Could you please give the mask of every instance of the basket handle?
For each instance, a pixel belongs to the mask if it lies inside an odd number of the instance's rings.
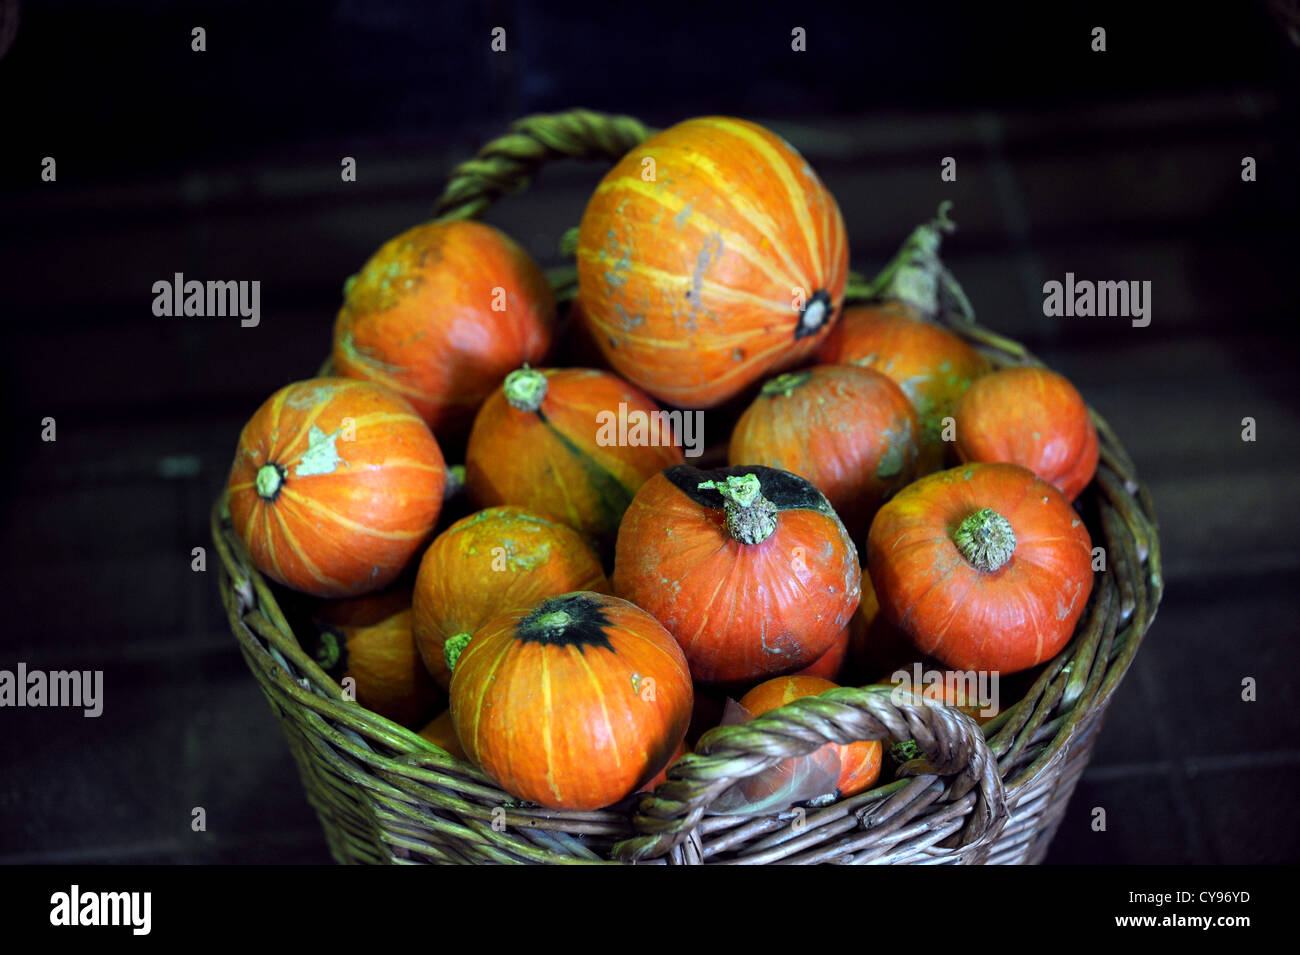
[[[975,721],[957,709],[922,700],[894,701],[894,687],[879,685],[859,688],[845,687],[797,700],[743,724],[716,728],[703,735],[696,750],[670,766],[667,781],[640,799],[632,820],[640,835],[616,844],[614,856],[632,862],[662,855],[689,838],[713,801],[740,779],[755,775],[781,760],[810,753],[828,742],[841,744],[874,739],[914,740],[928,756],[900,766],[899,776],[939,775],[953,777],[944,796],[947,801],[959,800],[975,789],[975,804],[960,832],[955,835],[956,847],[969,849],[992,842],[1008,820],[1006,794],[997,761]]]
[[[488,209],[498,197],[525,189],[538,169],[547,162],[559,158],[618,160],[655,131],[633,117],[601,113],[583,109],[574,109],[559,113],[528,116],[514,122],[505,134],[490,141],[479,150],[475,157],[456,166],[441,197],[435,205],[435,216],[444,219],[475,218]]]

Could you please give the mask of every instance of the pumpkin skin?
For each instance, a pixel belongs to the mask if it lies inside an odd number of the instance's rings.
[[[334,330],[333,363],[337,375],[379,382],[402,394],[440,437],[464,436],[479,405],[510,371],[525,362],[541,362],[551,345],[557,311],[553,294],[543,272],[518,244],[495,228],[474,220],[423,223],[386,242],[348,283]]]
[[[529,611],[515,610],[491,620],[476,633],[455,664],[451,688],[451,712],[456,734],[467,755],[511,795],[554,809],[595,809],[615,803],[655,777],[682,743],[691,716],[693,691],[685,659],[675,641],[653,617],[626,601],[611,596],[580,592],[549,598]]]
[[[762,466],[701,470],[686,465],[670,468],[647,481],[629,507],[619,531],[612,580],[615,593],[638,604],[662,622],[684,648],[694,679],[708,683],[747,682],[810,665],[830,648],[848,622],[859,600],[860,567],[852,540],[822,494],[802,477]],[[728,479],[758,485],[758,497],[750,508],[739,507],[716,488],[699,486],[710,481],[726,488]],[[743,542],[745,520],[769,507],[760,533]]]
[[[915,659],[916,652],[905,635],[879,613],[879,602],[869,574],[864,568],[861,580],[861,600],[849,625],[850,636],[846,668],[853,678],[853,685],[875,681]]]
[[[832,748],[838,752],[841,769],[837,790],[839,797],[847,797],[868,790],[879,779],[883,756],[883,745],[878,739],[844,744],[827,743],[824,748]],[[837,683],[817,677],[794,675],[774,678],[763,683],[751,690],[739,701],[740,705],[756,717],[806,696],[817,695],[838,687]]]
[[[324,604],[313,614],[318,630],[318,643],[314,657],[323,668],[340,680],[351,678],[355,683],[355,698],[357,703],[401,725],[408,726],[418,725],[442,698],[442,694],[426,671],[417,651],[412,633],[411,595],[409,590],[396,589],[377,594]]]
[[[927,476],[901,492],[878,512],[867,538],[868,568],[885,617],[906,634],[917,650],[955,669],[1018,672],[1052,657],[1067,644],[1092,590],[1091,542],[1086,528],[1059,491],[1024,468],[1010,464],[969,464]],[[964,528],[973,530],[973,539],[959,544]]]
[[[229,506],[233,527],[260,571],[283,585],[320,597],[349,597],[380,590],[395,579],[433,531],[441,506],[447,471],[438,443],[425,423],[401,396],[377,384],[338,378],[319,378],[287,385],[265,402],[243,428],[228,482]]]
[[[684,756],[691,753],[691,748],[684,739],[671,758],[668,764],[652,779],[640,788],[637,792],[652,792],[660,784],[667,781],[668,772],[671,767]]]
[[[785,141],[755,123],[721,116],[686,120],[647,139],[612,168],[589,201],[580,224],[577,253],[578,299],[582,313],[611,366],[623,377],[662,401],[682,407],[712,407],[735,395],[771,371],[791,367],[811,356],[840,309],[848,272],[848,249],[843,220],[836,202],[804,160]],[[642,179],[646,156],[655,160],[654,181]]]
[[[456,736],[449,709],[443,712],[427,724],[419,731],[419,735],[445,751],[452,756],[461,760],[467,760],[464,750]]]
[[[792,675],[799,676],[816,677],[829,680],[836,680],[843,671],[848,653],[851,637],[851,623],[832,644],[830,648],[811,664]]]
[[[992,369],[989,360],[953,333],[921,319],[919,310],[899,302],[846,308],[843,317],[829,333],[817,356],[823,363],[856,365],[871,368],[891,378],[910,399],[917,413],[920,427],[918,473],[926,475],[943,466],[948,452],[942,436],[944,417],[954,416],[956,403],[972,382]]]
[[[1023,366],[1004,369],[978,379],[962,397],[956,408],[956,450],[962,461],[1015,463],[1022,465],[1056,487],[1072,502],[1094,477],[1099,457],[1099,439],[1082,396],[1066,378],[1047,369]]]
[[[728,459],[729,465],[760,464],[798,474],[811,482],[825,495],[855,540],[864,536],[875,512],[884,501],[917,477],[918,420],[908,399],[893,381],[876,371],[847,365],[825,365],[781,375],[768,382],[737,422],[730,441]]]
[[[656,403],[612,374],[590,369],[520,369],[489,397],[479,412],[470,435],[466,459],[466,483],[472,499],[481,507],[513,503],[569,525],[602,549],[612,542],[625,509],[645,480],[662,469],[684,461],[683,452],[668,434],[645,435],[645,440],[658,439],[659,445],[618,444],[617,423],[620,405],[626,406],[629,428],[634,420],[659,421]]]
[[[575,530],[516,506],[502,506],[477,512],[448,527],[430,544],[421,561],[414,592],[414,639],[425,666],[437,684],[448,689],[452,676],[445,657],[445,643],[454,636],[467,641],[480,626],[508,609],[529,609],[544,598],[583,589],[608,593],[611,587],[595,554]]]

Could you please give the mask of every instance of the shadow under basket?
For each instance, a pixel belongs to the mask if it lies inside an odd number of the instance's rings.
[[[877,863],[971,864],[1034,863],[1042,861],[1103,723],[1107,706],[1155,615],[1163,588],[1153,503],[1110,427],[1093,411],[1102,452],[1098,472],[1078,502],[1094,542],[1105,547],[1107,562],[1070,644],[1038,671],[1025,695],[982,728],[960,710],[923,702],[895,703],[890,686],[844,687],[793,702],[745,724],[716,730],[653,791],[599,811],[554,811],[518,803],[479,769],[355,703],[303,650],[266,579],[256,570],[232,529],[224,495],[212,508],[212,531],[219,560],[219,588],[238,644],[284,731],[337,862],[742,864]],[[455,171],[436,212],[444,218],[476,217],[503,193],[519,190],[546,160],[565,157],[618,160],[651,132],[634,118],[576,111],[522,119]],[[826,744],[871,739],[914,740],[925,755],[904,765],[893,782],[822,807],[759,815],[709,814],[710,805],[737,781]],[[938,320],[988,355],[997,366],[1039,363],[1020,346],[976,324],[968,312],[943,310]],[[573,269],[551,275],[561,301],[573,295]],[[850,304],[868,297],[869,287],[854,276],[845,300]]]

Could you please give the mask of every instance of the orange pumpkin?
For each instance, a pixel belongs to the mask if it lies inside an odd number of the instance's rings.
[[[449,708],[443,712],[427,724],[419,731],[419,735],[445,751],[452,756],[461,760],[467,760],[466,754],[456,735]]]
[[[684,407],[713,407],[769,373],[810,358],[840,308],[848,272],[848,246],[839,207],[806,162],[784,140],[758,125],[738,119],[705,117],[688,120],[656,134],[628,153],[603,179],[587,206],[580,225],[577,255],[578,301],[600,347],[619,374],[661,400]]]
[[[348,597],[378,590],[392,582],[426,541],[440,512],[446,471],[441,451],[428,427],[403,398],[383,386],[348,379],[322,378],[287,385],[266,401],[243,429],[227,485],[232,526],[260,571],[283,585],[320,597]]]
[[[869,789],[879,779],[883,754],[882,744],[878,739],[844,744],[827,743],[825,748],[833,748],[838,752],[841,770],[837,788],[838,795],[844,798]],[[778,677],[767,681],[750,690],[738,703],[756,717],[803,697],[817,695],[838,687],[836,683],[818,677],[794,675]]]
[[[829,680],[834,680],[838,679],[844,668],[849,648],[851,636],[851,625],[843,630],[841,634],[824,654],[811,664],[793,674],[797,676],[817,677]]]
[[[1018,672],[1052,657],[1067,644],[1092,590],[1091,542],[1086,528],[1059,491],[1020,466],[1008,464],[969,464],[927,476],[901,492],[878,512],[867,538],[867,560],[883,615],[906,634],[917,649],[954,669]]]
[[[314,613],[318,634],[314,657],[323,668],[341,682],[350,679],[354,682],[356,702],[394,722],[407,726],[415,725],[431,711],[442,695],[426,670],[416,650],[412,632],[411,592],[400,588],[378,594],[323,604]]]
[[[459,653],[473,634],[483,623],[509,609],[528,609],[544,598],[579,590],[609,592],[609,584],[596,556],[576,531],[519,507],[505,506],[485,509],[455,522],[435,539],[422,558],[414,590],[414,637],[427,670],[443,688],[450,686],[451,673],[445,656]]]
[[[587,369],[524,369],[513,372],[482,406],[470,435],[466,460],[466,482],[471,496],[480,507],[514,503],[569,525],[601,547],[611,543],[630,500],[645,480],[665,467],[684,461],[673,431],[654,402],[610,373]],[[627,423],[626,434],[620,433],[619,421]],[[636,421],[645,423],[635,432],[631,429]]]
[[[809,665],[829,649],[848,622],[859,600],[860,569],[854,544],[823,495],[804,478],[760,465],[704,471],[683,464],[652,477],[632,501],[618,534],[612,582],[615,593],[635,602],[663,622],[685,650],[695,680],[718,683],[749,681]]]
[[[894,686],[903,696],[899,698],[904,700],[909,693],[924,701],[935,702],[956,708],[970,716],[981,725],[993,719],[1000,710],[1000,700],[990,697],[987,708],[981,703],[978,688],[979,675],[971,671],[935,670],[923,662],[916,661],[908,665],[900,666],[888,676],[876,682],[880,685]]]
[[[686,662],[678,645],[653,617],[626,601],[610,596],[582,592],[549,598],[529,611],[515,610],[491,620],[480,628],[456,662],[450,693],[453,725],[466,754],[511,795],[554,809],[597,809],[625,798],[659,773],[682,742],[691,716],[693,692]]]
[[[541,362],[551,345],[556,308],[552,290],[542,271],[519,245],[495,228],[474,220],[423,223],[386,242],[345,286],[345,301],[335,323],[333,357],[335,371],[340,375],[379,382],[401,393],[441,437],[463,435],[479,405],[512,369],[525,362]]]
[[[956,411],[956,451],[963,461],[1016,463],[1030,469],[1042,479],[1056,486],[1068,500],[1074,500],[1093,478],[1099,458],[1098,437],[1083,397],[1066,378],[1048,369],[1024,366],[998,371],[977,380],[959,401]]]
[[[819,361],[834,364],[848,364],[871,368],[893,379],[912,402],[921,424],[918,473],[927,474],[943,466],[947,453],[943,418],[953,416],[957,401],[975,379],[992,369],[989,360],[953,333],[921,319],[919,310],[899,302],[849,307],[827,337],[818,354]]]
[[[825,365],[781,375],[764,384],[760,394],[737,421],[728,450],[729,465],[759,464],[792,472],[809,480],[825,495],[855,540],[866,534],[871,518],[883,502],[917,477],[918,420],[907,397],[893,381],[876,371],[845,365]]]

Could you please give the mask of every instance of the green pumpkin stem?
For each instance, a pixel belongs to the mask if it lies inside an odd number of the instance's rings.
[[[727,476],[724,482],[710,481],[700,482],[699,489],[714,489],[723,497],[726,526],[733,539],[746,544],[757,544],[767,539],[775,531],[777,508],[761,494],[761,487],[758,477],[752,473],[740,476]]]
[[[470,641],[472,634],[463,632],[450,637],[444,645],[444,658],[449,672],[454,672],[457,661]]]
[[[953,532],[953,540],[960,553],[971,565],[984,572],[993,573],[1003,567],[1011,558],[1017,543],[1013,528],[1007,519],[991,508],[983,508],[966,517]]]
[[[863,291],[865,298],[900,302],[916,308],[928,319],[935,319],[944,307],[964,321],[974,322],[974,310],[961,287],[938,255],[943,235],[952,233],[957,227],[947,215],[952,203],[946,200],[940,204],[935,218],[917,227],[904,242],[896,255]]]
[[[255,484],[258,495],[265,500],[272,501],[277,497],[283,482],[284,474],[278,465],[268,463],[259,468],[255,480]]]
[[[538,410],[546,394],[548,385],[545,374],[526,365],[512,372],[506,377],[503,388],[506,399],[516,409],[531,413]]]
[[[761,390],[762,395],[771,397],[779,394],[788,398],[795,390],[807,382],[811,377],[811,371],[783,373],[764,384]]]

